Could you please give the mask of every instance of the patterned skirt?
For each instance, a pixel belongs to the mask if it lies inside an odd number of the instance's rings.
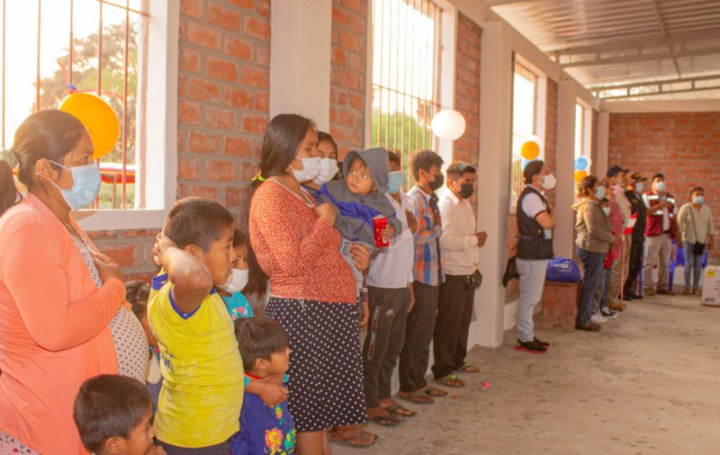
[[[351,425],[365,422],[367,418],[365,403],[357,308],[355,304],[332,303],[271,297],[264,314],[279,322],[288,334],[291,352],[289,370],[289,407],[298,432],[322,431],[333,427]]]

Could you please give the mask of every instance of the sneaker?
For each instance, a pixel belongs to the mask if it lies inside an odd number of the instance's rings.
[[[613,319],[617,318],[619,313],[611,310],[607,308],[603,308],[599,311],[603,318],[609,319]]]
[[[576,324],[575,329],[578,330],[588,331],[593,332],[597,332],[601,330],[601,327],[595,323],[589,322],[590,323],[582,324]]]
[[[543,347],[547,348],[551,345],[550,344],[549,342],[539,340],[537,337],[534,337],[534,341],[541,344]]]
[[[596,313],[592,315],[591,319],[592,323],[597,324],[602,324],[608,321],[608,320],[599,313]]]
[[[539,342],[535,340],[527,342],[523,342],[518,339],[517,345],[515,349],[519,351],[523,351],[535,354],[541,354],[547,352],[547,349]]]

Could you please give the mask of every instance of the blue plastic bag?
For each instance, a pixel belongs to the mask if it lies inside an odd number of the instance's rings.
[[[573,283],[581,281],[581,275],[580,270],[576,263],[572,259],[560,257],[555,257],[549,260],[546,276],[546,281]]]

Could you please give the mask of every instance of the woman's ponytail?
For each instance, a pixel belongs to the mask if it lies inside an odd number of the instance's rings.
[[[7,162],[0,160],[0,216],[17,203],[18,193],[14,180],[11,167]]]

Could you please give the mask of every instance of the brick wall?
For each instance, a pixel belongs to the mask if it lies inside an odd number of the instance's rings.
[[[720,161],[720,112],[706,112],[702,113],[657,113],[635,114],[611,114],[609,130],[609,161],[642,173],[649,178],[658,171],[665,174],[669,192],[673,193],[679,201],[687,202],[690,189],[698,184],[706,189],[705,200],[713,211],[715,226],[715,236],[718,241],[718,228],[720,224],[720,175],[717,171],[717,166]],[[714,263],[720,263],[720,242],[716,242],[715,248],[710,254]]]
[[[598,149],[598,139],[599,117],[599,112],[593,109],[592,111],[591,148],[591,161],[590,174],[595,175],[599,177],[604,177],[604,175],[598,176],[597,173],[598,169],[597,165]]]
[[[463,115],[466,121],[466,130],[463,136],[454,143],[454,160],[463,161],[475,165],[479,162],[480,136],[480,90],[481,40],[482,28],[462,13],[458,13],[457,30],[456,62],[455,97],[454,103],[455,109]]]
[[[338,144],[341,161],[349,150],[364,148],[365,120],[365,108],[367,65],[367,23],[369,12],[369,0],[333,0],[332,13],[332,27],[331,84],[330,133]]]
[[[240,227],[245,228],[245,216],[241,213],[246,201],[249,181],[258,171],[262,136],[269,120],[270,0],[181,0],[180,23],[178,101],[178,198],[189,196],[203,196],[212,198],[228,207],[239,221]],[[157,231],[94,231],[91,236],[99,248],[119,262],[128,277],[146,277],[154,273],[155,267],[152,263],[152,248]]]

